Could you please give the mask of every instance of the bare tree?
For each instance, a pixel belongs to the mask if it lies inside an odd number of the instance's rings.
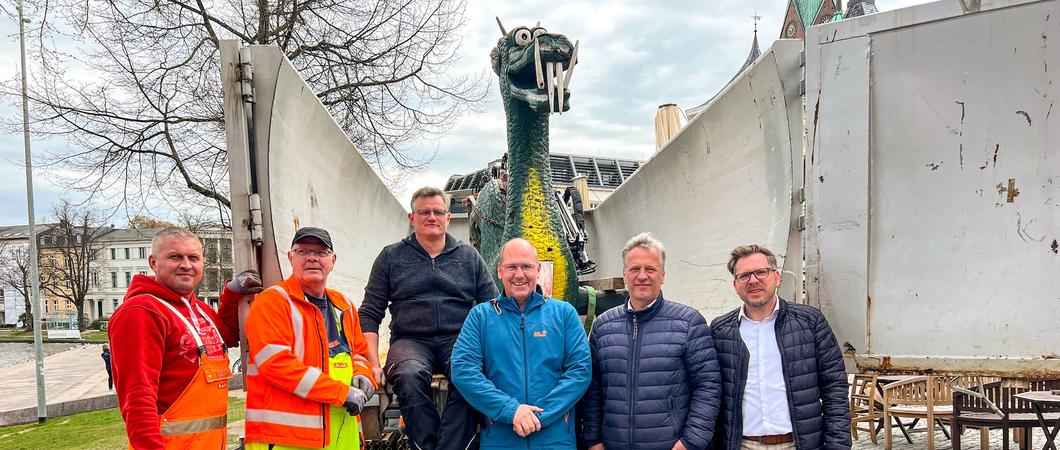
[[[177,226],[171,222],[142,215],[136,215],[128,220],[128,227],[132,229],[160,229]]]
[[[93,281],[93,272],[100,269],[95,263],[101,257],[104,246],[100,238],[114,229],[100,226],[96,214],[86,207],[79,207],[61,200],[55,207],[54,211],[56,224],[47,231],[41,234],[39,240],[41,278],[46,282],[42,286],[42,292],[47,292],[48,296],[69,302],[77,311],[79,330],[85,330],[87,326],[85,311],[86,296],[95,285]]]
[[[30,281],[30,252],[28,243],[2,242],[0,248],[0,288],[5,287],[11,288],[23,298],[25,313],[29,314],[32,310],[32,303]],[[40,280],[40,290],[44,291],[46,284],[45,280]],[[32,324],[27,320],[23,323],[28,327]]]
[[[65,179],[70,187],[94,193],[111,192],[119,202],[197,200],[200,206],[229,207],[218,45],[221,39],[236,39],[246,44],[273,44],[282,49],[363,154],[393,186],[409,170],[420,170],[434,155],[416,159],[403,149],[414,138],[444,134],[465,111],[475,108],[488,92],[485,73],[451,77],[444,74],[457,63],[458,30],[464,21],[465,0],[376,0],[364,1],[307,0],[301,1],[179,0],[160,2],[153,0],[35,0],[29,13],[34,17],[35,59],[41,67],[36,73],[31,94],[36,133],[67,137],[80,151],[52,155],[51,162],[80,175]],[[10,97],[18,93],[15,83],[7,83],[2,90]],[[192,191],[199,196],[180,195]]]

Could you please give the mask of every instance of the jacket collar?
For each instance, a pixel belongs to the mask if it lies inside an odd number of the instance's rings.
[[[662,292],[661,291],[658,297],[650,306],[642,310],[633,311],[629,308],[630,302],[628,295],[626,303],[623,306],[627,315],[631,317],[636,316],[638,321],[647,321],[654,317],[662,307],[666,301]]]
[[[775,319],[779,314],[781,306],[781,302],[779,296],[775,295],[776,300],[773,311],[770,314],[766,319],[762,321],[763,323]],[[745,311],[746,303],[738,309],[738,318],[741,322],[746,319],[750,320]]]
[[[503,294],[499,295],[494,299],[490,301],[494,308],[499,314],[501,309],[516,313],[528,313],[535,309],[539,308],[544,305],[548,298],[544,296],[539,290],[535,290],[527,300],[524,310],[520,310],[516,301],[513,297],[510,297]]]
[[[316,307],[305,298],[305,294],[297,280],[296,280],[293,275],[279,283],[279,286],[286,291],[291,298],[311,306]],[[350,306],[342,295],[338,292],[331,289],[325,288],[325,293],[327,298],[332,305],[342,311],[346,311]]]
[[[462,242],[455,238],[446,231],[445,240],[445,245],[440,255],[450,252],[460,246]],[[421,253],[429,258],[429,254],[420,244],[416,238],[415,231],[401,241],[404,242],[420,252]]]

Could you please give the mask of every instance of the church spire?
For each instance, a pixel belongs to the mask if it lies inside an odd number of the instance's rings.
[[[761,18],[761,16],[755,14],[750,16],[753,20],[754,24],[753,29],[754,36],[752,46],[748,56],[740,70],[736,73],[738,74],[742,72],[757,60],[761,53],[757,36],[757,26],[758,22]]]

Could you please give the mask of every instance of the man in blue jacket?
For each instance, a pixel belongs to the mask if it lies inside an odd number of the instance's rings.
[[[477,305],[469,314],[454,346],[452,356],[451,379],[466,400],[484,416],[481,433],[481,449],[574,449],[576,444],[574,406],[588,386],[591,366],[587,341],[575,309],[568,303],[545,297],[536,290],[540,267],[534,247],[525,240],[516,238],[505,244],[497,270],[505,292],[490,302]]]
[[[728,268],[734,277],[733,285],[744,306],[715,319],[711,327],[721,366],[723,397],[715,448],[725,450],[849,449],[851,445],[850,416],[846,397],[848,388],[842,355],[828,323],[819,310],[810,306],[789,303],[776,296],[781,277],[774,254],[767,248],[756,245],[739,246],[731,252]]]
[[[591,383],[580,406],[584,424],[580,439],[592,450],[703,450],[711,443],[721,398],[719,366],[709,329],[703,316],[693,308],[664,298],[661,289],[665,275],[665,251],[661,243],[646,232],[631,239],[622,250],[625,286],[629,293],[629,301],[603,313],[594,323],[590,337],[590,349],[593,363]]]

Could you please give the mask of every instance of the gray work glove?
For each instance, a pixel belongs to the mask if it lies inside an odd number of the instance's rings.
[[[363,391],[355,387],[351,387],[349,393],[343,406],[347,410],[350,415],[358,415],[362,410],[368,398]]]
[[[264,288],[259,274],[255,270],[251,269],[240,273],[227,283],[226,287],[231,291],[243,295],[247,295],[260,293]]]
[[[351,387],[361,390],[365,394],[367,398],[371,398],[375,393],[374,388],[369,378],[363,375],[357,375],[353,377],[351,383]]]

